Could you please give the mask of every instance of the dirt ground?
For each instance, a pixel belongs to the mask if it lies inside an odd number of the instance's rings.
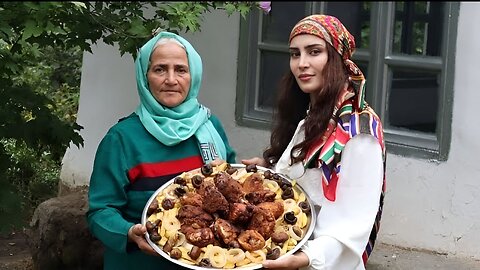
[[[33,270],[33,265],[30,254],[26,238],[27,236],[24,231],[19,230],[14,232],[0,234],[0,270]]]
[[[480,260],[474,258],[458,257],[426,250],[421,250],[399,247],[382,243],[378,243],[375,247],[371,257],[370,257],[367,269],[370,270],[454,270],[480,270]]]

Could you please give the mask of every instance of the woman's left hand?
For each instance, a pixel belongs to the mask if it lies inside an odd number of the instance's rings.
[[[264,159],[259,157],[253,157],[255,158],[246,159],[242,159],[241,162],[245,165],[249,165],[254,164],[259,166],[268,167],[268,165]]]
[[[136,243],[140,250],[147,254],[152,255],[158,256],[159,255],[148,243],[145,239],[146,228],[144,225],[140,224],[134,224],[129,230],[127,235],[129,241],[134,242]]]
[[[301,252],[298,252],[293,255],[286,255],[279,258],[275,260],[265,260],[263,263],[263,267],[267,269],[279,269],[283,270],[298,269],[302,267],[308,266],[309,262],[309,259],[305,253]]]

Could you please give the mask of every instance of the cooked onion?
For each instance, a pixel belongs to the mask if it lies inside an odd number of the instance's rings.
[[[300,231],[302,235],[299,236],[294,230],[294,226],[289,226],[289,230],[288,233],[292,239],[296,240],[297,241],[301,240],[303,235],[303,232],[300,228]],[[298,226],[297,227],[298,229]]]
[[[227,251],[227,261],[234,263],[236,263],[245,259],[245,253],[242,249],[238,248],[234,248]]]

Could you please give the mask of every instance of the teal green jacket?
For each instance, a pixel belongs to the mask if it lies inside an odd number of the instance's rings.
[[[197,141],[194,136],[174,146],[167,146],[161,143],[146,131],[136,114],[132,113],[131,115],[121,120],[109,130],[98,146],[90,181],[89,196],[89,209],[87,213],[87,220],[91,233],[105,245],[104,269],[108,270],[147,269],[175,269],[176,265],[160,256],[151,256],[141,252],[134,243],[127,243],[127,232],[132,225],[141,222],[141,215],[146,203],[155,190],[179,174],[202,166],[203,163]],[[210,119],[225,143],[227,151],[227,162],[234,163],[236,154],[229,144],[223,127],[218,119],[213,114]]]

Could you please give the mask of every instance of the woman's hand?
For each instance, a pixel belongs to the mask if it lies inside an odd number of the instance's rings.
[[[140,224],[136,224],[131,227],[130,228],[127,235],[128,237],[128,241],[136,243],[140,250],[150,255],[159,255],[148,243],[145,238],[146,228],[144,225]]]
[[[240,161],[245,165],[249,165],[253,164],[264,167],[268,167],[268,165],[264,159],[259,157],[255,157],[250,159],[244,159]]]
[[[275,260],[265,260],[263,263],[263,267],[267,269],[278,269],[285,270],[298,269],[309,265],[309,259],[306,254],[300,251],[301,252],[298,252],[293,255],[286,255],[279,258]]]

